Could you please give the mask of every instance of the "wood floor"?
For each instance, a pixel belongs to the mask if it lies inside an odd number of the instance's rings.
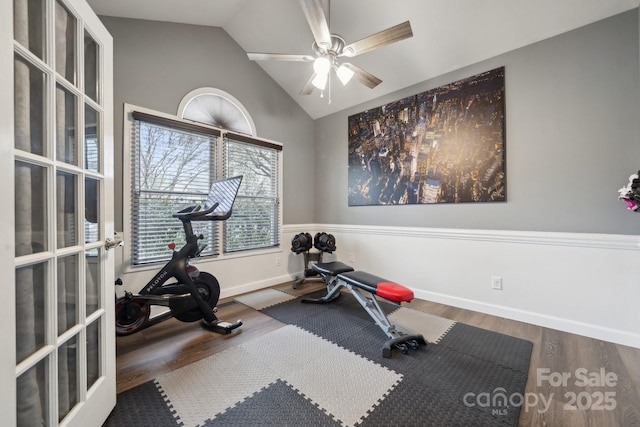
[[[640,349],[633,348],[440,304],[422,300],[414,300],[408,307],[463,323],[525,339],[534,343],[528,380],[519,422],[520,426],[569,427],[598,426],[640,427]],[[238,331],[225,336],[212,333],[200,327],[198,323],[182,323],[173,319],[130,336],[117,338],[117,391],[124,391],[171,371],[284,326],[281,322],[238,303],[221,300],[217,317],[229,321],[242,319],[244,324]],[[289,282],[273,287],[291,294],[300,295],[323,287],[322,283],[311,281],[294,290]]]

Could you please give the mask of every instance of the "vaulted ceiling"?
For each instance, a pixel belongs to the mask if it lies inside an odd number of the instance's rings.
[[[349,43],[409,20],[413,31],[413,37],[351,58],[350,62],[380,78],[383,82],[372,90],[353,80],[345,87],[336,79],[331,79],[331,91],[321,98],[318,89],[310,95],[298,94],[313,72],[311,62],[256,61],[313,119],[319,118],[443,74],[637,7],[640,0],[370,0],[333,0],[330,5],[329,24],[331,33],[338,34]],[[298,0],[87,0],[96,13],[102,15],[222,27],[246,52],[312,54],[313,35]],[[329,12],[327,0],[323,0],[325,12]]]

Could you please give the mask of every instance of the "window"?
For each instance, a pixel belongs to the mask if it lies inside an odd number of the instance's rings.
[[[278,150],[269,146],[256,145],[253,141],[242,138],[238,135],[226,135],[224,139],[225,163],[225,176],[229,177],[243,174],[243,181],[234,206],[234,213],[225,223],[224,252],[242,251],[247,249],[278,246],[279,240],[279,211],[277,179],[278,173]]]
[[[212,180],[243,174],[243,180],[230,218],[223,222],[193,222],[194,233],[205,235],[206,247],[201,256],[211,256],[228,253],[279,246],[280,224],[279,206],[281,145],[251,137],[162,115],[133,111],[131,133],[131,248],[132,264],[137,265],[169,260],[172,255],[166,244],[174,241],[179,248],[184,242],[183,224],[171,215],[191,204],[204,204]]]

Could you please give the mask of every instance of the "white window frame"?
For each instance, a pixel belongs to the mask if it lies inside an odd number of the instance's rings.
[[[134,111],[193,125],[193,121],[182,119],[172,115],[160,112],[147,108],[125,103],[123,113],[123,213],[123,234],[125,241],[130,241],[131,245],[125,245],[124,257],[122,267],[123,272],[142,271],[148,269],[157,269],[158,265],[167,261],[136,265],[132,265],[133,227],[131,216],[132,210],[132,188],[131,184],[132,176],[132,151],[134,122],[132,116]],[[243,251],[225,253],[223,249],[224,231],[223,222],[215,222],[218,227],[217,255],[202,258],[202,261],[208,261],[249,257],[281,251],[283,220],[282,196],[283,188],[283,156],[281,152],[278,157],[278,186],[277,190],[278,208],[278,244],[273,247],[243,250]],[[218,164],[216,168],[218,174],[224,174],[224,158],[222,151],[225,135],[233,134],[223,129],[199,123],[198,126],[215,130],[221,133],[218,144],[219,151],[217,158]],[[254,139],[282,147],[282,143],[262,138],[250,137]]]

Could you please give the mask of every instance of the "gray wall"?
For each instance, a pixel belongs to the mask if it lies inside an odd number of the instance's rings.
[[[630,174],[640,169],[640,136],[639,11],[631,11],[430,80],[333,115],[314,121],[253,62],[248,60],[243,50],[220,28],[105,17],[100,17],[114,38],[116,177],[116,228],[122,230],[122,106],[124,102],[174,114],[184,94],[199,87],[215,87],[233,95],[247,108],[255,121],[259,136],[282,142],[284,146],[284,224],[311,223],[452,228],[640,234],[640,216],[626,211],[623,203],[617,200],[617,189],[625,185]],[[347,206],[347,116],[500,66],[506,67],[506,108],[507,202],[482,204],[352,207]],[[315,176],[309,171],[315,161]]]
[[[627,183],[629,175],[640,169],[640,98],[638,9],[631,11],[453,72],[315,121],[316,179],[316,223],[475,229],[491,229],[628,234],[640,234],[640,215],[626,211],[624,203],[617,200],[617,190]],[[347,200],[347,119],[350,115],[494,68],[505,65],[507,186],[507,202],[501,203],[348,207]]]
[[[283,215],[284,223],[314,223],[313,174],[301,173],[300,165],[305,165],[303,171],[308,171],[309,165],[313,165],[313,120],[255,63],[249,60],[243,50],[220,28],[106,17],[100,18],[114,38],[114,82],[116,189],[116,230],[122,230],[122,167],[123,104],[128,103],[175,115],[181,100],[190,91],[202,87],[213,87],[227,92],[240,101],[249,112],[255,123],[259,137],[275,140],[284,144],[284,204]]]

